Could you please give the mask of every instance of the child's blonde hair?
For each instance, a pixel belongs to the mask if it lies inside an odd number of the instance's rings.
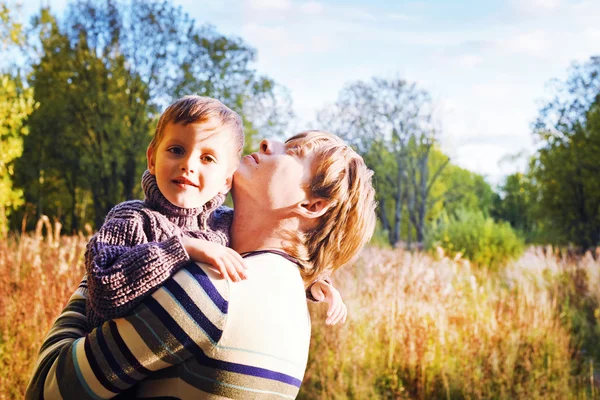
[[[312,176],[305,188],[312,196],[329,202],[327,211],[320,217],[316,226],[308,231],[294,234],[293,247],[286,250],[303,264],[303,277],[307,285],[320,276],[329,275],[352,259],[370,239],[374,231],[376,223],[376,209],[375,192],[372,182],[373,172],[366,165],[362,157],[335,135],[321,131],[306,131],[296,135],[286,141],[293,151],[302,156],[309,155],[313,157],[312,165],[313,171]]]
[[[149,145],[155,153],[164,135],[165,128],[169,124],[180,124],[185,125],[197,123],[199,124],[214,121],[221,127],[230,129],[233,137],[235,146],[234,150],[238,158],[241,157],[244,145],[244,137],[242,121],[241,117],[235,112],[216,99],[212,98],[193,95],[188,95],[177,100],[167,107],[160,117],[152,140]]]

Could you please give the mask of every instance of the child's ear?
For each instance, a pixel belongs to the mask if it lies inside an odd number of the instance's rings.
[[[315,198],[311,199],[306,199],[301,202],[297,206],[297,210],[300,215],[308,219],[315,219],[320,217],[327,212],[329,208],[330,202],[324,199],[320,198]]]
[[[222,194],[226,195],[231,189],[233,180],[233,174],[227,178],[225,183],[219,193]]]
[[[153,176],[155,173],[155,153],[153,147],[149,146],[146,153],[149,173],[150,172]]]

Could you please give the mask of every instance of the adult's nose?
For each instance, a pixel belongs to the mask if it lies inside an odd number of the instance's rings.
[[[263,139],[260,144],[260,151],[263,153],[267,154],[271,154],[273,151],[273,145],[271,141],[266,139]]]

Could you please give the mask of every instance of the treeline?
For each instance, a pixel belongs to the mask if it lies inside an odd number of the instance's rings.
[[[562,245],[571,245],[580,250],[588,250],[600,244],[600,57],[591,57],[586,63],[572,65],[565,80],[552,80],[552,97],[544,104],[531,127],[537,144],[537,151],[530,159],[527,171],[508,176],[500,188],[504,195],[498,209],[498,216],[505,219],[522,232],[529,241]]]
[[[54,15],[50,9],[42,8],[29,25],[19,25],[13,8],[0,1],[3,54],[17,54],[25,60],[5,68],[0,80],[0,235],[10,230],[29,229],[42,214],[60,220],[66,232],[80,231],[86,222],[97,227],[110,207],[121,201],[141,196],[138,182],[145,165],[144,153],[161,110],[174,98],[194,93],[218,98],[244,116],[248,152],[255,148],[257,137],[291,134],[285,129],[293,118],[290,96],[285,88],[253,69],[256,51],[241,38],[224,36],[208,25],[199,25],[186,12],[167,1],[111,0],[106,1],[82,0],[71,2],[63,16]],[[446,237],[448,232],[461,232],[476,222],[490,233],[491,242],[521,240],[593,248],[600,240],[600,185],[596,178],[600,165],[596,155],[600,145],[598,58],[593,58],[586,64],[573,67],[567,80],[556,85],[555,95],[541,110],[532,130],[539,145],[526,172],[508,176],[496,191],[478,174],[459,167],[439,147],[440,128],[436,122],[432,97],[416,84],[399,78],[377,78],[349,83],[342,89],[336,102],[318,113],[318,127],[340,134],[362,154],[375,173],[379,204],[379,227],[376,239],[381,243],[418,247],[442,244],[458,252],[467,250]],[[477,241],[480,235],[472,230],[463,234],[468,240]],[[503,231],[500,239],[491,236]]]
[[[21,54],[26,61],[2,74],[0,98],[2,123],[0,171],[4,187],[0,199],[2,227],[18,228],[26,216],[29,228],[43,214],[59,219],[67,231],[78,231],[87,223],[98,226],[111,207],[124,200],[140,197],[139,180],[145,165],[145,150],[161,110],[175,98],[192,93],[218,98],[244,117],[248,148],[253,148],[256,134],[283,130],[291,116],[290,101],[286,91],[270,78],[258,74],[252,66],[257,52],[240,38],[224,36],[210,26],[200,26],[181,9],[166,1],[77,1],[70,3],[62,19],[47,8],[41,9],[29,26],[16,25],[13,10],[2,4],[4,54]]]
[[[480,259],[493,266],[500,252],[512,257],[520,252],[520,242],[566,246],[580,252],[600,246],[600,57],[591,57],[586,63],[572,65],[565,80],[553,79],[551,97],[546,100],[532,126],[532,133],[536,140],[536,150],[529,158],[526,171],[508,175],[494,191],[482,176],[456,167],[437,147],[439,131],[434,122],[433,105],[428,93],[407,81],[375,78],[368,82],[353,82],[342,90],[335,105],[323,111],[320,120],[339,133],[357,148],[376,172],[376,182],[379,198],[379,218],[388,243],[412,242],[429,247],[440,246],[451,253],[469,254],[471,259]]]

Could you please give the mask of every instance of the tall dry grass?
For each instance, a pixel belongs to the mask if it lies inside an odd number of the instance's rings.
[[[571,322],[565,315],[565,298],[577,293],[572,287],[572,276],[584,276],[586,291],[582,296],[598,296],[600,264],[588,255],[580,261],[570,261],[539,249],[532,249],[501,273],[474,271],[467,261],[440,256],[437,260],[426,255],[370,248],[364,251],[357,262],[339,272],[335,280],[345,298],[350,313],[346,325],[332,328],[323,325],[325,306],[313,306],[313,339],[308,369],[301,393],[302,399],[491,399],[563,399],[594,397],[593,375],[576,366],[588,362],[580,358],[582,342],[574,340]]]
[[[595,397],[593,363],[585,364],[598,355],[592,343],[600,334],[591,329],[600,291],[600,264],[591,257],[573,261],[539,249],[532,249],[501,273],[474,271],[467,261],[440,256],[436,259],[423,254],[368,248],[357,261],[339,272],[335,278],[349,308],[349,319],[344,326],[329,327],[324,325],[326,306],[312,305],[313,337],[309,364],[300,399],[422,399],[437,398],[558,399]],[[46,226],[50,233],[42,237],[41,226],[37,234],[11,237],[0,244],[0,399],[22,399],[32,366],[44,336],[83,275],[83,257],[87,236],[58,236],[59,228]],[[592,307],[592,316],[585,312]]]
[[[87,238],[83,236],[59,236],[60,226],[55,224],[53,228],[47,220],[41,220],[36,233],[32,235],[12,236],[0,242],[0,399],[22,399],[29,379],[32,367],[44,337],[54,321],[79,283],[84,273],[83,258]],[[44,226],[46,227],[45,237],[41,234]]]

